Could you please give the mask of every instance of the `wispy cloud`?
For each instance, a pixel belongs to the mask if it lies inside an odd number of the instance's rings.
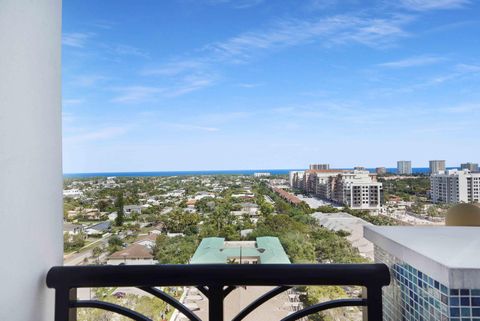
[[[310,43],[318,43],[325,46],[359,44],[375,47],[384,47],[390,45],[399,38],[408,35],[402,28],[413,18],[409,16],[395,16],[387,18],[372,18],[355,15],[338,15],[332,17],[315,20],[302,20],[292,19],[279,21],[271,27],[262,31],[244,33],[222,42],[218,42],[207,46],[206,50],[210,50],[215,58],[222,58],[233,63],[245,62],[249,60],[255,55],[265,51],[285,48]]]
[[[480,65],[476,64],[457,64],[456,67],[455,67],[458,72],[467,73],[480,73]]]
[[[117,24],[113,22],[106,20],[95,20],[97,21],[90,22],[89,25],[94,27],[107,30],[111,30]]]
[[[316,10],[323,10],[334,6],[338,4],[339,2],[339,0],[309,0],[311,1],[306,1],[306,5],[307,9]]]
[[[150,56],[148,52],[139,48],[133,46],[122,44],[105,44],[107,45],[103,45],[108,51],[115,55],[122,56],[134,56],[144,58],[149,58]]]
[[[65,106],[78,105],[83,103],[84,101],[84,99],[63,99],[62,101],[62,105]]]
[[[480,111],[480,103],[470,103],[466,104],[462,104],[454,106],[447,107],[442,109],[442,111],[449,113],[458,114],[464,114],[466,113],[471,114],[471,113]]]
[[[193,75],[188,75],[182,78],[178,84],[173,86],[165,91],[165,97],[174,97],[181,96],[188,93],[211,86],[216,82],[216,76],[209,74],[191,74]]]
[[[144,86],[127,86],[129,87],[114,88],[115,92],[116,91],[120,93],[110,101],[112,102],[117,103],[136,103],[154,99],[158,94],[164,92],[163,88]]]
[[[223,124],[247,118],[253,115],[253,113],[252,112],[240,111],[229,111],[231,112],[215,113],[211,113],[203,114],[199,117],[200,121],[207,123],[216,124]]]
[[[238,9],[245,9],[257,6],[263,3],[265,1],[263,0],[206,0],[206,4],[207,3],[211,5],[227,5],[233,8]]]
[[[412,57],[395,61],[393,61],[379,64],[377,65],[381,67],[394,68],[405,68],[421,66],[436,64],[442,62],[446,60],[446,58],[437,56],[415,56],[417,57]]]
[[[81,143],[91,141],[105,140],[117,137],[122,135],[128,132],[129,128],[125,127],[105,127],[95,131],[89,131],[79,134],[71,136],[64,137],[64,143],[72,144],[75,143]]]
[[[89,39],[95,35],[92,33],[72,32],[74,33],[64,33],[62,36],[62,43],[63,45],[72,47],[81,48],[85,47],[86,44]]]
[[[172,123],[171,123],[167,125],[169,126],[182,131],[199,131],[212,132],[216,132],[220,130],[220,129],[216,127],[202,126],[194,125],[190,124]]]
[[[419,11],[433,10],[444,9],[455,9],[464,8],[472,2],[469,0],[400,0],[400,5],[405,8],[410,10]]]
[[[102,81],[106,80],[109,78],[99,74],[83,74],[85,75],[80,75],[73,77],[71,83],[75,85],[85,87],[89,87],[97,84]]]
[[[217,79],[214,75],[208,74],[195,74],[191,75],[185,75],[173,83],[168,85],[158,86],[147,86],[139,85],[116,88],[112,89],[120,94],[111,99],[111,102],[118,103],[136,103],[157,100],[160,98],[172,98],[181,96],[213,85]]]
[[[147,67],[139,72],[144,76],[168,76],[173,85],[165,86],[165,96],[170,97],[180,96],[194,91],[214,85],[218,82],[218,72],[220,64],[230,64],[247,63],[262,55],[286,48],[313,43],[326,47],[360,44],[376,48],[383,48],[391,45],[398,39],[409,34],[402,28],[411,21],[412,17],[404,15],[397,15],[384,18],[372,18],[362,15],[337,15],[330,17],[310,20],[300,19],[281,19],[263,29],[239,34],[226,40],[209,44],[202,48],[197,56],[174,60],[161,66],[153,67]],[[259,85],[254,83],[247,83],[239,86],[246,88],[252,88]],[[130,94],[123,101],[130,100]]]
[[[166,64],[160,67],[152,67],[146,68],[140,72],[145,76],[157,75],[164,76],[174,76],[185,73],[191,73],[191,72],[202,68],[206,66],[206,64],[197,60],[188,60],[172,62]]]
[[[237,85],[240,86],[238,87],[250,89],[251,88],[255,88],[265,85],[262,83],[241,83]]]

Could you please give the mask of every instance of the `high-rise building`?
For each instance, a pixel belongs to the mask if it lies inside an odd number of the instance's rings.
[[[407,161],[403,160],[401,161],[397,161],[397,174],[402,175],[410,175],[412,174],[412,170],[411,161]]]
[[[289,184],[291,188],[303,189],[303,187],[300,187],[300,182],[303,181],[303,176],[305,171],[290,171],[289,174]]]
[[[461,169],[467,169],[472,172],[479,172],[479,167],[478,163],[472,163],[468,162],[466,163],[462,163],[461,165]]]
[[[430,174],[434,174],[436,173],[443,172],[446,170],[445,161],[446,160],[430,160],[429,163]]]
[[[391,284],[383,289],[383,321],[407,320],[412,321],[438,320],[447,321],[480,320],[480,262],[478,258],[478,249],[474,244],[480,244],[480,235],[477,228],[467,227],[383,227],[371,225],[364,225],[364,237],[374,244],[374,250],[375,262],[385,264],[390,268]]]
[[[354,170],[362,171],[364,171],[367,169],[363,166],[356,166],[355,165]]]
[[[480,173],[472,173],[468,170],[458,170],[455,169],[444,172],[438,172],[430,176],[431,193],[432,203],[449,203],[451,204],[465,202],[465,203],[478,202],[480,201]]]
[[[375,170],[378,175],[383,175],[387,173],[387,171],[386,167],[377,167],[376,170]]]
[[[330,169],[330,165],[328,164],[310,164],[309,167],[309,169],[314,170],[328,170]]]

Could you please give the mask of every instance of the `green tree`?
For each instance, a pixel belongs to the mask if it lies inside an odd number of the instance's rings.
[[[154,254],[159,263],[164,264],[184,264],[188,263],[195,251],[197,246],[197,239],[193,236],[184,236],[186,237],[179,236],[171,238],[163,234],[158,236],[156,240],[156,244],[154,250]]]
[[[116,209],[117,213],[117,218],[116,216],[115,222],[116,226],[122,226],[124,222],[124,205],[123,192],[120,192],[117,197],[115,204]]]
[[[108,250],[110,254],[119,250],[123,247],[123,241],[117,236],[115,235],[111,237],[108,242]]]

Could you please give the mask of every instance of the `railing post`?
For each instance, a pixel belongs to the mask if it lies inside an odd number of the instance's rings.
[[[363,321],[382,321],[383,317],[382,287],[378,286],[371,285],[366,288],[364,287],[362,291],[362,297],[367,299],[367,306],[363,310]]]
[[[208,286],[209,313],[209,321],[224,321],[224,309],[223,311],[224,305],[224,297],[223,286]]]
[[[69,321],[77,321],[77,309],[75,308],[69,308]],[[77,290],[76,288],[72,288],[69,292],[69,297],[70,301],[74,301],[77,300]]]
[[[69,310],[70,302],[70,289],[61,287],[63,288],[56,288],[55,295],[55,321],[71,321],[70,318],[70,308]]]

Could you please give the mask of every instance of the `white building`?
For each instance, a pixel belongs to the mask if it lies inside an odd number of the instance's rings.
[[[480,317],[480,257],[477,252],[480,244],[480,227],[408,227],[390,226],[386,227],[367,225],[363,228],[365,238],[374,244],[374,254],[376,263],[384,263],[389,267],[391,276],[391,284],[383,289],[383,320],[387,321],[408,320],[443,320],[447,321],[476,320]]]
[[[63,195],[64,197],[68,197],[77,198],[82,196],[83,194],[84,193],[80,190],[78,189],[69,189],[67,190],[63,190]]]
[[[458,203],[465,202],[463,203],[480,202],[480,173],[472,173],[468,170],[449,170],[445,172],[439,172],[430,176],[432,203]]]
[[[412,174],[412,170],[411,161],[407,161],[403,160],[404,161],[397,161],[397,174],[402,175],[410,175]]]
[[[203,192],[197,192],[195,196],[194,197],[195,200],[200,200],[204,198],[211,197],[209,198],[214,198],[216,197],[214,193],[207,192],[201,191]]]
[[[354,172],[341,174],[338,183],[337,181],[338,187],[334,193],[332,199],[340,203],[347,205],[352,208],[357,209],[379,209],[381,205],[382,195],[382,183],[376,181],[376,176],[372,176],[368,171],[352,171]]]
[[[124,213],[126,217],[129,217],[135,214],[136,214],[140,215],[142,211],[142,206],[138,205],[125,205],[123,209],[124,209]]]
[[[261,177],[268,177],[272,175],[268,172],[257,172],[253,174],[255,178],[256,177],[258,178]]]

